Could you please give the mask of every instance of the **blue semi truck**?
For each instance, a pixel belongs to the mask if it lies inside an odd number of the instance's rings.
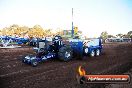
[[[101,39],[92,39],[88,40],[74,39],[70,39],[65,43],[62,38],[63,37],[56,35],[58,36],[56,36],[51,40],[53,41],[49,43],[46,39],[41,41],[38,41],[38,46],[39,47],[35,48],[35,51],[37,52],[36,55],[30,55],[24,56],[24,58],[22,60],[23,63],[31,64],[33,67],[37,66],[39,62],[42,62],[49,59],[55,59],[55,58],[59,59],[63,61],[68,61],[72,59],[73,58],[83,59],[81,58],[84,56],[90,55],[91,57],[98,56],[101,54],[102,48],[102,44]]]

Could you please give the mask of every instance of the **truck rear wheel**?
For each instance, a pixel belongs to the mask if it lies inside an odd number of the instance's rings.
[[[58,54],[59,59],[64,61],[68,61],[72,59],[72,53],[73,55],[72,50],[73,49],[69,46],[64,46],[60,48]]]
[[[100,54],[100,50],[98,48],[96,51],[96,56],[99,56]]]
[[[91,57],[94,57],[95,55],[95,51],[93,49],[90,54]]]

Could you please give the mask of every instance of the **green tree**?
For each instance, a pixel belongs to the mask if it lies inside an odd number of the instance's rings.
[[[108,38],[114,38],[116,37],[112,35],[108,35]]]
[[[108,34],[107,31],[105,31],[101,33],[100,37],[103,39],[104,39],[108,38]]]
[[[36,25],[34,26],[32,32],[33,30],[33,35],[36,37],[43,37],[45,33],[43,29],[40,25]]]
[[[122,38],[129,38],[127,34],[123,34]]]
[[[51,36],[52,32],[51,34],[52,29],[48,29],[46,30],[45,31],[45,36]]]
[[[129,31],[127,34],[129,38],[132,38],[132,31]]]
[[[100,38],[104,39],[103,40],[104,43],[107,38],[108,38],[108,34],[107,31],[105,31],[101,33]]]
[[[116,35],[116,37],[121,38],[123,37],[123,34],[120,33]]]

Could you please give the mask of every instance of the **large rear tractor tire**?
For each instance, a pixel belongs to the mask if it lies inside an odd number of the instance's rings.
[[[68,61],[72,59],[73,51],[72,53],[72,48],[69,46],[64,46],[60,48],[58,54],[59,59],[63,61]]]

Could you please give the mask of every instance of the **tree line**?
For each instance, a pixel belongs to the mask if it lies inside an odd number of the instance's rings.
[[[39,25],[35,25],[31,28],[30,28],[26,26],[20,26],[16,24],[14,24],[8,27],[6,27],[0,30],[0,35],[14,36],[25,37],[23,36],[33,37],[37,37],[41,38],[46,36],[50,36],[58,34],[63,35],[63,30],[61,29],[55,31],[57,32],[53,32],[53,30],[51,29],[44,29]],[[108,38],[132,38],[132,31],[130,31],[126,34],[122,34],[120,33],[115,36],[110,34],[109,35],[107,31],[103,31],[100,35],[100,39],[101,38],[104,40]]]
[[[14,24],[8,27],[6,27],[0,30],[0,35],[14,36],[25,37],[23,36],[33,37],[37,37],[41,38],[41,37],[54,35],[55,33],[52,32],[52,29],[43,29],[40,25],[36,25],[31,28],[30,28],[26,26],[20,26],[16,24]],[[58,33],[58,32],[59,31],[55,32]]]
[[[104,40],[108,38],[131,38],[132,40],[132,31],[130,31],[126,34],[122,34],[120,33],[114,36],[115,35],[111,35],[107,33],[109,32],[105,31],[101,33],[100,38],[104,39]]]

